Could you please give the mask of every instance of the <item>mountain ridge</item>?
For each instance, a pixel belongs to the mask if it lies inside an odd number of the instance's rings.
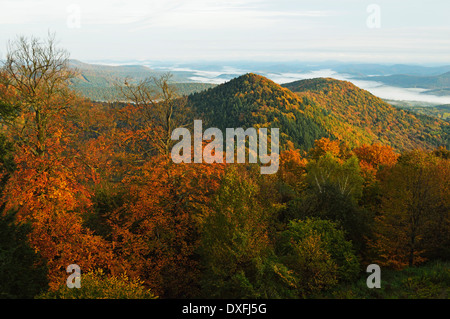
[[[397,108],[385,102],[379,98],[347,81],[342,81],[329,78],[317,78],[292,82],[281,86],[263,76],[253,73],[249,73],[205,91],[192,94],[189,99],[191,105],[199,115],[203,116],[210,125],[223,129],[227,127],[279,127],[283,142],[288,140],[298,147],[307,149],[313,146],[314,140],[324,137],[328,137],[346,142],[352,146],[377,142],[389,145],[400,151],[417,148],[429,149],[441,146],[448,146],[449,124],[444,121]]]

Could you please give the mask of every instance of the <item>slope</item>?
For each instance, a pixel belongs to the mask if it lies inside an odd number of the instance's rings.
[[[376,141],[390,145],[399,150],[406,150],[416,148],[428,149],[443,145],[448,147],[449,141],[449,126],[447,122],[429,116],[416,114],[412,112],[394,107],[367,91],[359,88],[347,81],[341,81],[329,78],[318,78],[288,83],[283,86],[294,92],[302,99],[327,112],[327,116],[322,119],[324,125],[332,129],[335,136],[340,139],[363,143]]]
[[[437,119],[398,109],[384,102],[380,99],[348,82],[331,79],[317,79],[298,81],[281,86],[266,78],[255,74],[249,73],[206,91],[189,95],[189,102],[195,111],[196,117],[202,119],[207,127],[217,127],[224,131],[225,128],[248,127],[280,127],[281,142],[291,141],[299,148],[307,150],[314,145],[314,140],[324,137],[342,140],[353,146],[377,141],[390,145],[399,150],[418,148],[430,149],[442,145],[448,145],[448,123]]]
[[[220,128],[224,133],[226,128],[271,127],[280,128],[281,145],[289,139],[298,147],[306,150],[313,146],[315,140],[324,137],[332,137],[326,129],[311,116],[301,101],[295,94],[264,77],[250,73],[234,79],[209,90],[189,95],[189,104],[194,109],[197,119],[203,119],[204,126]]]

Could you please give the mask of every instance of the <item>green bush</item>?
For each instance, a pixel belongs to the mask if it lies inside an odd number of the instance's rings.
[[[344,232],[340,229],[336,223],[330,221],[313,218],[309,218],[305,220],[295,220],[290,222],[288,229],[283,232],[277,245],[277,253],[281,261],[293,274],[291,285],[295,289],[297,296],[304,297],[328,289],[336,285],[340,282],[354,279],[359,271],[359,263],[354,253],[351,242],[345,240]]]
[[[108,276],[101,270],[93,272],[89,272],[85,274],[81,274],[81,288],[68,288],[66,284],[62,285],[55,291],[50,291],[38,296],[38,299],[155,299],[157,298],[150,290],[145,288],[140,280],[131,278],[124,274],[117,276]]]

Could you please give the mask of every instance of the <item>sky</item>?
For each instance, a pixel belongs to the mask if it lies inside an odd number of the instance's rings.
[[[87,62],[94,61],[123,61],[132,60],[189,61],[247,60],[258,61],[329,61],[384,63],[404,63],[430,65],[450,64],[450,1],[446,0],[294,0],[138,0],[117,1],[105,0],[0,0],[0,57],[4,57],[7,42],[19,35],[45,37],[49,31],[55,33],[60,45],[69,51],[72,58]]]

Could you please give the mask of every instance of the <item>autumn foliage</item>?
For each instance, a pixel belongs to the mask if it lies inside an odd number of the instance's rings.
[[[447,149],[400,151],[398,135],[391,146],[367,138],[378,132],[382,141],[389,141],[392,132],[370,119],[366,106],[358,109],[371,125],[367,132],[345,132],[346,126],[337,128],[335,136],[328,135],[319,122],[334,121],[325,117],[301,117],[315,114],[314,103],[324,103],[327,94],[342,100],[342,93],[353,89],[349,85],[336,92],[328,79],[314,94],[298,90],[305,99],[301,103],[297,95],[261,77],[250,75],[218,89],[186,98],[173,92],[166,76],[138,83],[130,82],[121,87],[124,97],[119,103],[88,102],[71,89],[69,81],[74,72],[67,66],[67,53],[54,49],[54,41],[20,38],[0,73],[0,212],[5,221],[0,224],[8,234],[30,228],[28,232],[14,235],[24,242],[17,247],[32,264],[28,268],[41,270],[49,286],[42,285],[41,298],[155,298],[308,298],[356,279],[370,262],[398,270],[432,260],[448,260],[450,256],[450,157]],[[240,123],[244,126],[279,125],[282,138],[279,172],[263,177],[254,164],[174,164],[170,157],[172,129],[188,124],[192,114],[217,119],[218,126]],[[66,290],[67,267],[76,263],[86,275],[87,290],[78,294]],[[404,114],[391,125],[402,128],[408,119],[418,126],[416,117]],[[199,109],[206,101],[203,97],[217,97],[212,108]],[[21,262],[11,257],[6,267],[13,269]],[[13,288],[4,287],[5,295],[20,296]],[[380,110],[393,117],[392,109],[382,103]],[[401,146],[424,145],[415,138]],[[359,141],[347,141],[355,134],[360,136]],[[13,247],[5,256],[15,253]]]

